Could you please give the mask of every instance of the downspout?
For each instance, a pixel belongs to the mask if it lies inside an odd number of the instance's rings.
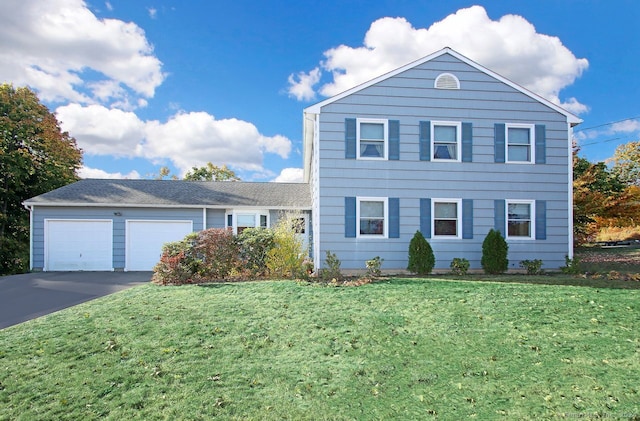
[[[569,169],[568,174],[568,223],[569,229],[568,236],[569,246],[567,255],[569,259],[574,259],[574,239],[573,198],[573,152],[572,148],[573,132],[573,127],[571,123],[567,123],[568,127],[568,147],[569,151],[568,164]]]
[[[206,223],[207,213],[207,208],[205,207],[203,207],[203,212],[202,219],[203,217],[202,225],[202,229],[203,231],[207,229]]]
[[[23,205],[29,212],[29,266],[29,270],[33,272],[33,206],[27,205]]]

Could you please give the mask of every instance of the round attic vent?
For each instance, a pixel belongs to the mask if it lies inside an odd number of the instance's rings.
[[[437,89],[460,89],[460,85],[459,81],[457,77],[449,73],[443,73],[438,76],[435,81],[434,87]]]

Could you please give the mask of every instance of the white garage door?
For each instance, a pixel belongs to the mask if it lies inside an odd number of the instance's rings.
[[[126,265],[125,270],[130,271],[149,271],[158,263],[161,253],[162,247],[164,243],[182,240],[185,236],[193,231],[192,225],[192,221],[152,221],[130,220],[126,222]]]
[[[45,220],[45,270],[50,271],[113,271],[113,247],[112,220]]]

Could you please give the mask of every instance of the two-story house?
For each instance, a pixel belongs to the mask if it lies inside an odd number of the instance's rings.
[[[314,249],[317,265],[329,250],[336,254],[346,269],[363,268],[366,260],[379,256],[384,259],[384,268],[405,269],[408,261],[408,243],[419,229],[433,247],[437,268],[447,268],[454,257],[469,259],[472,268],[480,268],[482,242],[491,227],[501,231],[509,244],[510,267],[518,267],[519,260],[542,259],[547,268],[557,268],[565,263],[565,256],[572,257],[572,127],[582,121],[576,116],[452,50],[447,48],[304,109],[305,181],[311,183]]]
[[[380,255],[385,270],[406,270],[409,241],[419,229],[432,245],[436,259],[436,269],[448,269],[452,258],[467,258],[474,269],[480,268],[482,242],[491,227],[500,230],[508,241],[510,266],[515,269],[521,259],[543,259],[546,268],[557,268],[565,264],[565,256],[572,257],[572,127],[582,121],[576,116],[446,47],[431,55],[304,109],[304,184],[164,181],[160,180],[83,180],[23,202],[31,211],[31,267],[36,270],[150,270],[158,259],[163,242],[179,240],[187,233],[207,228],[230,228],[236,233],[247,227],[272,227],[282,211],[297,211],[302,213],[301,238],[309,245],[316,267],[322,267],[327,250],[336,254],[345,270],[365,269],[365,261]]]

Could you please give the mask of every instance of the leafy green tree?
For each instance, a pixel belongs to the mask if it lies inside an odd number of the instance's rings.
[[[229,169],[226,165],[220,167],[208,162],[205,166],[199,167],[194,167],[185,174],[184,180],[195,181],[240,181],[240,179],[233,170]]]
[[[617,146],[613,156],[609,161],[613,164],[611,172],[618,177],[620,181],[628,185],[640,185],[640,140]]]
[[[15,88],[8,84],[1,84],[0,89],[0,274],[20,273],[28,270],[29,244],[29,213],[21,204],[24,200],[63,186],[77,180],[77,171],[82,163],[82,152],[77,146],[75,139],[66,132],[62,132],[55,116],[40,102],[35,93],[26,87]]]
[[[431,246],[420,231],[416,231],[409,245],[408,265],[407,270],[420,275],[425,275],[430,273],[435,265],[435,257]]]

